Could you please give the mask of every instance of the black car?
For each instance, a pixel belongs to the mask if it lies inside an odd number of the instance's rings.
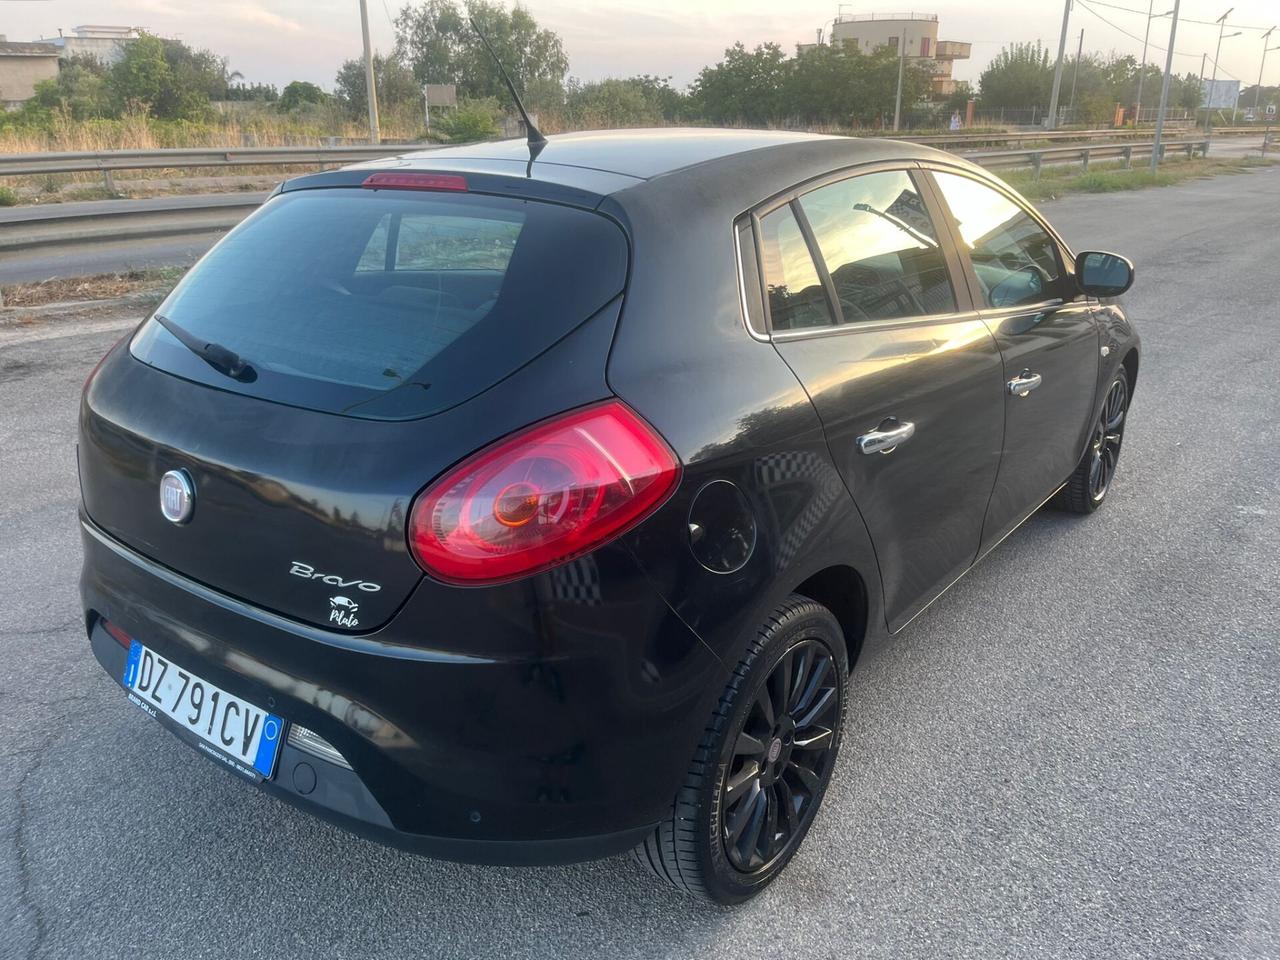
[[[292,179],[207,254],[147,321],[108,354],[85,386],[79,433],[85,622],[94,655],[135,704],[231,772],[357,833],[441,858],[488,863],[558,863],[630,851],[677,887],[722,903],[750,898],[782,870],[810,826],[835,767],[851,667],[867,643],[896,633],[1046,501],[1087,514],[1108,496],[1138,369],[1138,339],[1114,299],[1132,283],[1132,265],[1111,253],[1072,254],[1050,225],[999,180],[957,157],[906,143],[778,133],[670,129],[555,136],[533,157],[522,140],[443,149]]]

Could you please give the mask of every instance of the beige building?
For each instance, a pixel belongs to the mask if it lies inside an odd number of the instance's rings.
[[[61,29],[56,37],[41,38],[38,42],[54,45],[63,59],[79,56],[90,56],[110,66],[122,58],[127,45],[139,37],[138,30],[132,27],[103,25],[80,25],[65,33]]]
[[[0,35],[0,108],[11,110],[16,109],[33,96],[35,85],[43,80],[56,78],[58,73],[58,49],[52,45],[40,43],[10,42]]]
[[[956,83],[952,75],[954,60],[970,58],[971,43],[938,39],[938,17],[932,14],[867,14],[837,17],[832,25],[831,40],[832,44],[855,44],[861,53],[868,53],[880,47],[887,47],[897,52],[902,44],[907,59],[927,61],[933,75],[931,90],[933,98],[945,98],[956,91]]]

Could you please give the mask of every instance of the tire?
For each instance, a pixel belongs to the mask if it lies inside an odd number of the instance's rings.
[[[1053,500],[1053,506],[1066,511],[1081,514],[1091,514],[1102,506],[1112,486],[1121,449],[1130,396],[1129,384],[1126,369],[1121,365],[1108,386],[1100,412],[1094,426],[1089,445],[1079,463],[1064,487]]]
[[[845,641],[837,620],[824,605],[793,594],[764,622],[743,655],[710,718],[669,816],[633,851],[637,860],[660,878],[701,899],[719,904],[737,904],[757,895],[785,868],[811,826],[835,767],[847,699],[848,663]]]

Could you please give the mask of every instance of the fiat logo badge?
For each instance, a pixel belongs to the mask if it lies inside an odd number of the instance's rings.
[[[160,503],[161,511],[165,518],[176,524],[186,523],[192,515],[195,495],[193,483],[188,473],[184,470],[170,470],[163,475],[160,484]]]

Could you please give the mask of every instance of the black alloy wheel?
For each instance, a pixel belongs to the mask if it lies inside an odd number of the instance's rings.
[[[832,653],[816,640],[806,639],[787,651],[755,695],[742,730],[737,735],[727,777],[721,791],[722,839],[727,860],[736,869],[747,874],[767,868],[799,839],[813,814],[833,757],[840,711],[837,670]]]
[[[1101,506],[1113,484],[1121,449],[1130,397],[1129,383],[1126,370],[1122,365],[1117,371],[1107,390],[1085,454],[1065,486],[1055,500],[1055,505],[1075,513],[1090,513]]]
[[[1089,492],[1093,501],[1100,502],[1105,496],[1115,472],[1121,445],[1128,398],[1127,382],[1124,377],[1118,377],[1111,385],[1091,441],[1090,453]]]
[[[734,904],[755,896],[783,870],[810,829],[836,764],[847,695],[848,655],[841,627],[826,606],[794,594],[768,616],[740,660],[710,718],[685,779],[674,800],[670,814],[635,851],[638,861],[678,888],[715,903]]]

